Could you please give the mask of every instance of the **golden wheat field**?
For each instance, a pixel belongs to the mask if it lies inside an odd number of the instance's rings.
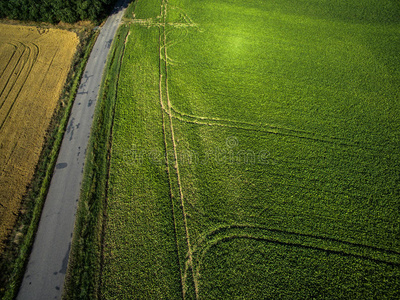
[[[46,132],[57,104],[68,74],[73,56],[79,41],[75,33],[56,29],[39,29],[35,27],[8,25],[0,24],[0,254],[3,250],[6,238],[12,229],[19,211],[22,198],[27,186],[31,180],[40,155]]]

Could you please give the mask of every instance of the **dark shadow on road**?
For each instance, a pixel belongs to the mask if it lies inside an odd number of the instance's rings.
[[[122,10],[123,10],[128,7],[130,3],[134,1],[130,0],[119,0],[116,4],[112,11],[110,15],[112,15],[116,14]]]

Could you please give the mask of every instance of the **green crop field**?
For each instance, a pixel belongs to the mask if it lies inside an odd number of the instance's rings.
[[[400,1],[393,0],[136,0],[124,22],[129,28],[119,74],[112,140],[100,284],[100,296],[105,299],[308,299],[400,299]]]

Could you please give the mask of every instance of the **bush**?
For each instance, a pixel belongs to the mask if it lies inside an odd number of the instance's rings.
[[[15,19],[27,21],[38,21],[56,23],[61,21],[69,23],[73,23],[82,20],[90,20],[95,22],[104,18],[109,10],[116,1],[114,0],[74,0],[70,1],[58,0],[48,0],[44,1],[38,0],[0,0],[0,18],[7,17],[11,19]]]

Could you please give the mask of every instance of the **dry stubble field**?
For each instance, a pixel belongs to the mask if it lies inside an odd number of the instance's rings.
[[[79,41],[75,33],[54,29],[39,29],[35,27],[6,25],[0,24],[0,254],[3,250],[5,241],[16,220],[23,195],[34,173],[50,121],[57,106],[60,94],[65,83],[75,51]]]

